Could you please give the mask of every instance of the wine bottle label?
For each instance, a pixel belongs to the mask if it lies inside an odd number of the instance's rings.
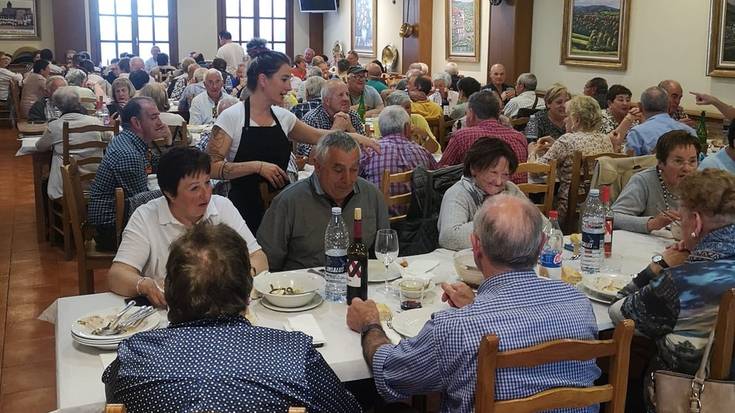
[[[359,261],[355,260],[349,260],[347,269],[348,275],[347,285],[350,287],[354,287],[359,288],[361,285],[363,274],[363,267]]]
[[[604,243],[610,243],[612,242],[613,232],[613,219],[606,219],[605,222],[605,228]]]

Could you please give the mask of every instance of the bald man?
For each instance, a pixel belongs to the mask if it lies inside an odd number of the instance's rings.
[[[382,79],[382,75],[383,73],[381,68],[378,64],[374,63],[370,63],[366,66],[367,72],[367,80],[366,84],[374,88],[380,93],[389,87],[386,84]]]
[[[694,128],[696,123],[693,119],[689,118],[680,105],[681,100],[683,96],[683,91],[682,87],[678,81],[668,79],[660,82],[658,86],[662,88],[667,92],[669,101],[668,112],[673,119],[685,124],[686,125]]]
[[[204,79],[205,93],[201,93],[194,97],[191,103],[190,114],[190,125],[200,125],[214,122],[218,112],[216,110],[217,106],[221,100],[230,100],[236,103],[238,98],[228,95],[223,88],[223,77],[221,72],[216,69],[208,69],[207,73]]]
[[[415,337],[403,339],[398,345],[392,345],[381,326],[376,304],[371,300],[353,299],[346,316],[347,326],[362,334],[361,343],[364,357],[373,375],[377,391],[388,402],[410,398],[414,394],[442,392],[441,412],[470,412],[474,410],[474,393],[476,384],[477,352],[483,335],[493,331],[498,336],[504,351],[531,346],[553,339],[595,340],[598,332],[597,323],[589,300],[573,287],[558,280],[549,280],[537,276],[533,269],[543,245],[543,219],[537,208],[525,198],[501,194],[489,197],[475,215],[471,243],[475,265],[484,274],[475,294],[465,283],[442,284],[444,293],[441,299],[454,308],[435,312]],[[594,360],[568,361],[538,367],[500,369],[496,375],[496,391],[505,399],[526,397],[553,387],[589,387],[601,375]],[[598,406],[594,405],[575,411],[584,412],[597,411]]]
[[[483,89],[489,89],[496,93],[500,98],[504,105],[517,94],[516,93],[513,85],[505,83],[506,75],[505,67],[501,63],[497,63],[491,66],[490,73],[491,82],[483,87]]]

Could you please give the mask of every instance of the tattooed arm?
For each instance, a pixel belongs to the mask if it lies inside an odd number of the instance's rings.
[[[260,161],[238,162],[231,162],[226,159],[232,143],[232,138],[220,127],[215,125],[212,130],[210,139],[207,146],[207,152],[211,157],[212,161],[211,166],[211,176],[216,179],[228,180],[254,174],[259,174],[267,180],[276,188],[280,188],[289,182],[288,176],[281,168],[274,164]]]

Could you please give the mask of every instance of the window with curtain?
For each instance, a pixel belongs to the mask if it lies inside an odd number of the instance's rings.
[[[293,0],[219,0],[219,27],[231,33],[233,42],[238,42],[244,47],[251,38],[260,37],[267,40],[269,48],[291,55],[293,50],[293,29],[292,25],[293,15]]]
[[[121,53],[127,52],[140,56],[145,59],[149,59],[151,48],[155,45],[159,47],[162,52],[169,55],[171,62],[176,61],[176,0],[92,0],[90,3],[93,55],[98,56],[102,65],[107,65],[111,59],[119,57]]]

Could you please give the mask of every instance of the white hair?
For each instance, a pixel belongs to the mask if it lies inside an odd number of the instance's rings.
[[[410,124],[410,116],[402,106],[392,105],[383,109],[380,113],[378,121],[380,130],[382,135],[385,136],[392,134],[403,134],[405,129],[406,124]]]
[[[209,77],[211,75],[217,76],[220,80],[224,80],[223,79],[222,73],[219,70],[212,68],[208,69],[206,69],[207,71],[205,77],[205,79]]]

